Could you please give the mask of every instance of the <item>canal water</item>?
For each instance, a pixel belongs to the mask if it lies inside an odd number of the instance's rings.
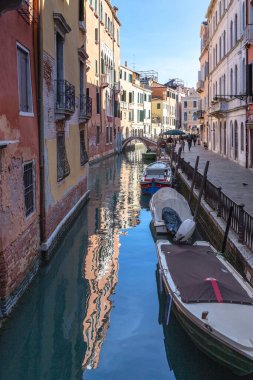
[[[150,215],[147,198],[141,197],[139,183],[144,166],[141,160],[141,151],[137,150],[122,156],[110,158],[91,167],[90,172],[90,201],[83,209],[70,230],[61,243],[55,255],[49,264],[42,267],[39,274],[0,333],[0,380],[180,380],[236,380],[235,376],[199,352],[182,330],[175,317],[171,315],[169,326],[165,326],[164,313],[164,301],[157,290],[156,271],[157,260],[155,250],[155,245],[150,229]]]

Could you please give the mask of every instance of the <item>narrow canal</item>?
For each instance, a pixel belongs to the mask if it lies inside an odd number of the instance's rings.
[[[168,326],[164,325],[164,309],[163,300],[158,297],[156,278],[156,266],[157,262],[154,243],[149,226],[151,218],[148,206],[148,200],[140,196],[139,180],[144,167],[141,158],[141,151],[136,150],[123,157],[113,157],[90,168],[91,198],[62,242],[49,265],[42,267],[38,276],[0,333],[0,380],[170,380],[174,379],[191,380],[233,380],[237,378],[199,352],[181,329],[173,315]]]

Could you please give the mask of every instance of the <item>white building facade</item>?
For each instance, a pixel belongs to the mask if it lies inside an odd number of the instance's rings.
[[[207,18],[209,30],[209,93],[208,116],[208,145],[211,150],[239,163],[244,166],[246,158],[245,149],[246,98],[246,50],[243,43],[243,37],[246,26],[246,6],[244,0],[237,1],[233,0],[212,0],[207,11]]]

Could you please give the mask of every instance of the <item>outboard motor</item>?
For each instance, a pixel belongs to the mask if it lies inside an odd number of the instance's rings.
[[[164,221],[167,229],[170,234],[175,235],[179,228],[182,222],[179,216],[176,212],[176,211],[169,207],[165,207],[162,211],[162,218]]]
[[[185,242],[189,240],[193,234],[195,230],[196,226],[196,224],[193,220],[189,219],[186,219],[181,225],[177,231],[176,236],[175,234],[174,241],[177,242]]]

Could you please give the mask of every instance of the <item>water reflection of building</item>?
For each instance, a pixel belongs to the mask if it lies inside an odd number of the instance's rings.
[[[85,262],[84,273],[85,279],[88,283],[89,290],[89,294],[85,316],[83,323],[83,335],[86,346],[83,362],[83,369],[96,369],[98,365],[101,351],[110,323],[110,315],[113,305],[110,298],[113,293],[118,280],[119,235],[121,230],[139,224],[139,191],[135,191],[139,188],[139,180],[141,172],[138,165],[130,165],[126,161],[122,161],[117,158],[113,157],[105,161],[91,167],[92,190],[88,211],[89,243]]]
[[[92,186],[93,190],[88,208],[88,215],[89,243],[85,262],[84,275],[89,287],[89,297],[87,301],[87,305],[85,317],[83,323],[83,335],[86,348],[83,363],[83,369],[93,369],[97,368],[102,347],[110,322],[110,312],[112,308],[112,302],[109,298],[113,292],[117,282],[119,247],[119,233],[121,226],[116,217],[116,207],[120,190],[120,161],[113,157],[106,161],[91,167]]]

